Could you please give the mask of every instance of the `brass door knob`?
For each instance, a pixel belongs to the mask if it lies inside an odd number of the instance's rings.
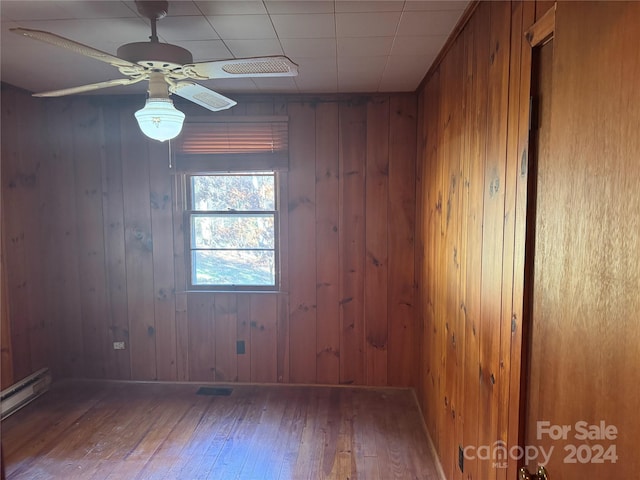
[[[537,471],[534,475],[530,473],[527,468],[523,467],[519,469],[519,473],[518,480],[549,480],[548,474],[544,466],[539,466]]]

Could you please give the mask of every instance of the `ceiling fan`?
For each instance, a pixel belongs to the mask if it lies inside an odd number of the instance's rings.
[[[162,141],[173,138],[180,133],[185,115],[175,108],[169,94],[175,94],[212,111],[219,111],[235,106],[236,102],[193,81],[224,78],[297,76],[297,65],[285,56],[255,57],[193,63],[192,53],[180,46],[159,42],[157,34],[157,21],[165,17],[168,11],[168,1],[134,0],[139,13],[149,19],[151,24],[150,41],[125,44],[119,47],[115,56],[49,32],[20,28],[10,29],[15,33],[63,48],[96,59],[114,66],[126,77],[80,86],[33,94],[37,97],[56,97],[86,92],[119,85],[128,85],[147,80],[149,84],[148,97],[144,108],[135,113],[142,132],[151,138]]]

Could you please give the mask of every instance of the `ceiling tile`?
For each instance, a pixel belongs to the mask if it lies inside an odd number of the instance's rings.
[[[295,78],[295,82],[300,92],[305,92],[309,93],[314,92],[337,92],[337,79],[336,60],[324,58],[301,58],[297,60],[299,64],[299,75]]]
[[[389,55],[394,41],[394,37],[388,36],[390,37],[341,37],[337,39],[339,56],[349,57],[350,56],[384,56]]]
[[[392,36],[395,34],[401,14],[400,12],[385,12],[381,13],[336,13],[336,33],[338,37],[357,37]]]
[[[42,1],[10,1],[4,0],[0,2],[0,15],[3,21],[8,19],[17,21],[24,20],[46,20],[74,18],[69,10],[65,5],[58,2]]]
[[[436,55],[427,56],[422,55],[418,56],[390,56],[382,77],[380,85],[380,89],[386,91],[413,91],[417,88],[427,72]]]
[[[463,11],[455,10],[451,11],[438,11],[428,12],[424,11],[408,12],[403,12],[399,25],[397,35],[402,36],[439,35],[448,35],[456,24]]]
[[[172,42],[186,40],[207,40],[219,38],[215,31],[209,23],[204,17],[180,16],[165,17],[158,26],[158,35],[168,42]]]
[[[189,50],[192,54],[195,62],[230,59],[234,57],[222,40],[198,40],[196,41],[184,41],[180,42],[180,46]]]
[[[202,1],[196,0],[196,4],[201,12],[206,16],[229,15],[267,14],[267,13],[262,1],[258,0],[210,1]]]
[[[286,55],[293,57],[306,57],[310,58],[317,57],[336,57],[336,40],[333,38],[326,38],[310,39],[302,38],[300,39],[282,39],[281,42],[283,48]]]
[[[270,15],[277,32],[278,38],[282,39],[291,38],[331,38],[335,36],[335,23],[333,14],[294,14],[290,15]]]
[[[253,80],[258,89],[261,93],[292,92],[297,92],[297,86],[293,78],[294,77],[271,77],[269,78],[254,78]]]
[[[406,11],[427,11],[450,10],[457,10],[464,11],[470,2],[469,1],[451,0],[440,0],[442,1],[430,0],[425,1],[417,0],[406,1],[404,9]]]
[[[268,15],[229,15],[213,16],[207,17],[220,37],[225,40],[230,39],[259,39],[276,38],[276,35]]]
[[[239,58],[255,56],[262,56],[283,55],[283,52],[280,43],[277,39],[253,39],[247,40],[237,39],[235,40],[227,40],[225,43],[235,58]]]
[[[381,1],[368,1],[336,0],[335,5],[335,10],[337,13],[354,12],[402,12],[405,2],[401,0]]]
[[[388,58],[385,56],[379,56],[375,57],[338,57],[337,61],[338,69],[338,79],[358,77],[364,78],[371,77],[376,78],[381,75],[385,68]]]
[[[280,1],[268,0],[265,2],[267,10],[271,14],[303,14],[326,13],[334,13],[334,1],[310,0],[288,0]]]
[[[229,78],[227,79],[221,79],[206,81],[197,82],[215,91],[222,93],[227,92],[231,93],[236,92],[256,92],[256,86],[251,78]]]
[[[394,39],[391,51],[391,55],[395,56],[398,55],[428,55],[437,54],[441,49],[448,37],[447,35],[435,35],[431,36],[399,36]]]
[[[132,42],[142,42],[147,41],[150,33],[149,27],[142,19],[137,18],[101,19],[88,19],[80,21],[74,20],[32,21],[21,21],[20,23],[23,27],[47,31],[99,49],[104,44],[110,44],[117,40],[121,44]],[[24,37],[25,42],[34,42],[38,45],[42,43]]]

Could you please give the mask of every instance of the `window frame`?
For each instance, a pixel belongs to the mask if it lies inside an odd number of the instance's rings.
[[[281,291],[282,266],[281,259],[281,217],[280,213],[281,205],[281,172],[277,170],[247,170],[237,171],[213,171],[184,173],[185,197],[185,203],[183,229],[185,233],[186,287],[188,291],[240,292],[271,292],[276,293]],[[273,214],[274,226],[274,279],[274,285],[228,285],[208,284],[202,285],[193,283],[193,252],[199,250],[192,247],[192,219],[193,215],[214,214],[233,215],[234,212],[239,215],[252,214]],[[261,175],[274,176],[274,210],[246,211],[217,211],[193,210],[192,177],[210,176]]]

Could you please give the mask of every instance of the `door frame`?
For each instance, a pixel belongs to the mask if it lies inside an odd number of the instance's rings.
[[[521,28],[517,28],[512,17],[512,55],[516,57],[511,63],[519,66],[520,74],[513,87],[513,99],[517,109],[516,114],[510,117],[508,128],[508,152],[518,164],[516,169],[515,196],[514,243],[513,256],[513,282],[511,294],[511,318],[509,319],[511,335],[510,352],[504,352],[502,358],[509,357],[509,377],[510,393],[506,399],[507,417],[507,444],[511,447],[523,445],[526,423],[526,405],[529,362],[530,319],[527,315],[533,289],[530,282],[533,253],[528,240],[535,220],[535,193],[531,199],[531,184],[536,180],[529,177],[537,172],[530,166],[529,157],[530,150],[529,137],[531,110],[531,79],[533,71],[534,50],[554,38],[556,20],[556,2],[536,21],[536,1],[524,1],[520,3],[522,9],[518,23]],[[516,479],[523,462],[509,456],[506,472],[506,479]]]

